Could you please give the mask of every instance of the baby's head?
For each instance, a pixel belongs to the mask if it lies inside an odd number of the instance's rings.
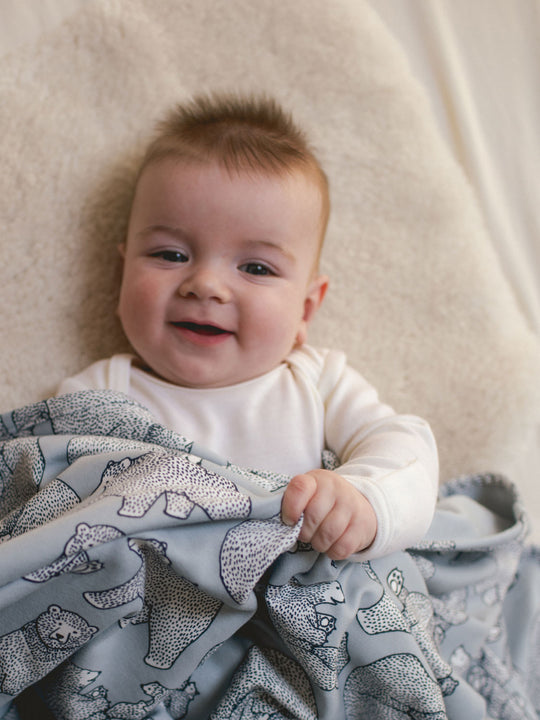
[[[307,327],[324,296],[328,280],[318,274],[318,260],[330,210],[327,179],[300,130],[272,99],[239,97],[202,97],[177,109],[161,124],[159,134],[149,147],[142,164],[133,201],[126,243],[122,248],[124,267],[118,312],[128,339],[145,365],[161,378],[180,385],[203,388],[219,387],[249,380],[277,367],[294,347],[305,342]]]

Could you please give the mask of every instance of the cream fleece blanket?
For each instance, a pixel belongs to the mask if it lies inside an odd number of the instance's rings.
[[[493,243],[501,259],[504,272],[530,325],[540,334],[540,214],[540,184],[538,180],[540,156],[540,5],[537,0],[451,0],[368,0],[406,51],[412,70],[428,93],[438,125],[446,141],[473,184]]]
[[[308,130],[331,180],[333,213],[322,265],[332,278],[331,290],[311,333],[311,343],[346,348],[351,361],[379,388],[381,396],[398,410],[420,414],[430,420],[439,442],[443,481],[458,473],[491,470],[510,474],[540,416],[538,340],[530,333],[498,264],[471,189],[438,136],[427,99],[408,68],[403,53],[371,7],[358,0],[295,0],[294,4],[263,0],[97,0],[71,3],[63,21],[49,23],[3,53],[0,69],[0,134],[2,169],[0,176],[1,261],[0,411],[52,394],[58,381],[94,360],[126,347],[114,315],[119,268],[115,246],[122,238],[134,164],[162,111],[195,92],[218,89],[261,90],[276,95]]]

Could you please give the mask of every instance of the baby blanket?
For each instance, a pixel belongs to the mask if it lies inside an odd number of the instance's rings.
[[[103,390],[54,398],[4,414],[0,421],[0,611],[0,717],[16,720],[46,716],[45,705],[55,718],[104,720],[108,718],[331,719],[536,720],[540,704],[540,599],[534,591],[540,580],[539,553],[523,546],[525,519],[513,487],[498,476],[468,476],[446,484],[431,530],[420,546],[367,563],[334,562],[297,541],[299,526],[289,528],[280,522],[280,499],[286,477],[238,468],[156,423],[147,410],[121,395]]]

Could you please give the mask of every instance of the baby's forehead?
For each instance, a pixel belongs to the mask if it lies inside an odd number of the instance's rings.
[[[243,183],[253,181],[261,195],[265,195],[265,184],[270,192],[276,183],[282,184],[292,199],[297,198],[299,203],[305,207],[306,202],[311,208],[310,215],[319,217],[322,237],[325,233],[329,212],[328,186],[324,174],[315,166],[301,160],[278,169],[253,166],[248,163],[229,167],[218,158],[203,159],[180,156],[173,153],[149,160],[140,168],[135,184],[130,215],[137,204],[155,193],[155,183],[157,179],[161,186],[174,188],[178,182],[180,188],[186,181],[182,171],[202,170],[202,175],[196,180],[203,183],[209,180],[211,184],[220,183],[222,177],[224,183],[238,179]],[[208,177],[204,176],[207,169],[211,171]]]
[[[264,193],[266,180],[269,187],[277,182],[285,186],[292,196],[296,194],[312,198],[309,202],[313,203],[315,212],[322,214],[322,224],[326,226],[329,205],[327,185],[319,172],[308,164],[300,162],[279,170],[253,167],[248,164],[230,168],[218,159],[211,158],[204,160],[181,157],[172,154],[151,160],[143,165],[140,169],[135,182],[130,214],[136,202],[154,191],[154,182],[157,174],[160,183],[173,186],[178,182],[182,182],[175,170],[218,170],[217,176],[213,175],[212,182],[220,182],[220,175],[224,181],[239,179],[244,182],[252,181],[260,187],[260,192]]]

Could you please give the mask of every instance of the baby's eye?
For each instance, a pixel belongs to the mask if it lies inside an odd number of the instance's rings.
[[[254,262],[252,263],[246,263],[240,266],[240,270],[248,274],[262,276],[268,276],[276,274],[272,269],[263,263],[258,263]]]
[[[166,262],[179,263],[187,262],[188,258],[183,252],[175,250],[161,250],[155,252],[151,254],[151,257],[159,258],[165,260]]]

